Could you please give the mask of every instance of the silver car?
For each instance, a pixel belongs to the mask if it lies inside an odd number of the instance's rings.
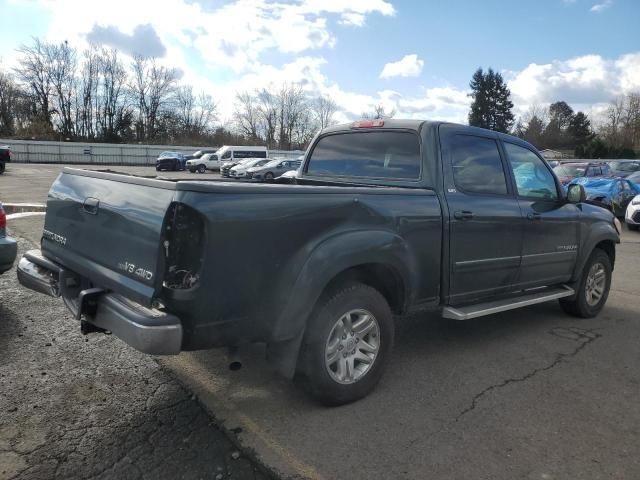
[[[17,244],[15,240],[6,235],[6,225],[7,221],[5,212],[1,202],[0,205],[0,274],[1,274],[11,269],[15,260],[17,252]]]
[[[301,166],[301,161],[297,159],[296,160],[276,159],[269,162],[261,166],[257,166],[247,169],[246,178],[262,181],[269,182],[280,176],[284,173],[291,170],[295,171]]]

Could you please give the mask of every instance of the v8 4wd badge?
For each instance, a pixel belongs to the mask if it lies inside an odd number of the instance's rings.
[[[150,281],[153,277],[153,272],[140,267],[136,267],[136,265],[132,263],[128,262],[122,262],[118,264],[118,268],[126,272],[137,276],[145,280]]]

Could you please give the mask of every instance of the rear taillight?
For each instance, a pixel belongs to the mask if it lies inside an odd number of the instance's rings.
[[[7,222],[6,219],[6,214],[4,210],[0,207],[0,231],[3,231],[6,227]]]
[[[8,155],[10,160],[12,160],[13,153],[11,149],[8,149]]]

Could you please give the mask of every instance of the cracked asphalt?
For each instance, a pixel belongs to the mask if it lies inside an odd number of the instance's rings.
[[[75,321],[67,312],[60,301],[28,291],[17,283],[14,270],[0,276],[0,479],[222,479],[267,479],[244,454],[235,459],[239,452],[192,394],[184,388],[174,376],[151,357],[140,354],[121,342],[104,335],[82,336]],[[34,246],[33,242],[42,226],[42,217],[12,221],[12,233],[20,238],[20,253]]]

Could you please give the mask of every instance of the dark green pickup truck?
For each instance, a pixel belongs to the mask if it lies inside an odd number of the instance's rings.
[[[176,354],[181,351],[259,342],[267,344],[268,358],[282,374],[297,376],[315,397],[328,404],[341,404],[361,398],[373,389],[389,359],[394,339],[394,318],[428,309],[458,321],[556,299],[568,313],[585,317],[596,315],[606,303],[621,228],[609,211],[586,203],[583,188],[576,184],[566,192],[545,161],[531,145],[514,137],[472,127],[429,121],[377,120],[332,127],[320,132],[311,144],[294,184],[242,184],[219,181],[170,181],[66,168],[50,189],[41,251],[27,252],[17,269],[22,285],[64,299],[85,332],[108,330],[139,350],[153,354]]]

